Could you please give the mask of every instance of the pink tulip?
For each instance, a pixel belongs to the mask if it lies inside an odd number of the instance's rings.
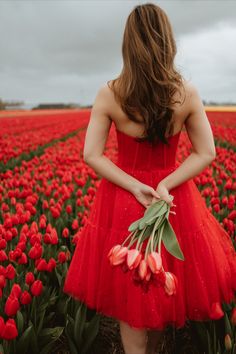
[[[224,339],[225,349],[228,351],[232,349],[232,342],[231,338],[229,334],[226,334]]]
[[[110,249],[110,250],[107,256],[109,258],[113,253],[114,252],[120,249],[121,247],[122,246],[118,244],[114,246]]]
[[[137,267],[139,264],[141,260],[142,256],[140,253],[140,251],[136,249],[130,249],[132,250],[128,250],[127,255],[127,265],[130,270],[131,270]]]
[[[160,253],[154,251],[150,253],[149,253],[147,257],[147,262],[150,268],[153,273],[157,273],[161,270],[162,264],[162,259]]]
[[[163,266],[160,271],[161,272],[159,272],[155,274],[154,273],[154,277],[153,279],[154,283],[158,286],[164,286],[166,281],[166,271],[165,273]]]
[[[177,284],[178,284],[176,276],[172,273],[170,272],[166,272],[165,271],[166,277],[164,288],[167,294],[170,295],[175,295],[176,293],[177,288]]]
[[[123,246],[117,249],[114,249],[110,257],[109,258],[111,265],[117,265],[122,264],[125,260],[128,250],[128,248]]]
[[[142,280],[146,277],[147,273],[147,263],[145,259],[142,259],[139,264],[138,272],[140,277]]]
[[[147,268],[147,273],[145,277],[145,280],[148,281],[150,280],[152,273],[150,269],[151,268]]]

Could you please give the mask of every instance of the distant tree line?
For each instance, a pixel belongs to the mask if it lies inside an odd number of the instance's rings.
[[[19,107],[23,105],[25,103],[22,101],[5,101],[0,98],[0,110],[4,110],[8,108],[8,107],[12,107],[17,109]]]
[[[82,105],[75,103],[41,103],[36,106],[32,107],[31,110],[50,109],[63,109],[82,108],[92,108],[92,104],[88,105]],[[24,109],[24,101],[8,101],[2,100],[0,97],[0,110],[19,109]],[[203,99],[202,101],[204,105],[215,106],[225,106],[236,105],[236,102],[223,102],[207,101]]]

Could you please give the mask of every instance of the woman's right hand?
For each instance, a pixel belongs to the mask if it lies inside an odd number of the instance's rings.
[[[148,185],[141,182],[138,182],[133,188],[132,193],[139,202],[146,208],[151,205],[153,200],[155,199],[155,201],[159,199],[161,199],[160,198],[159,194],[155,191],[155,189]]]
[[[156,193],[157,192],[159,196],[160,194],[160,199],[164,200],[168,204],[172,207],[172,206],[176,206],[173,202],[174,196],[170,194],[165,184],[160,182],[157,187],[156,189]],[[151,204],[157,200],[154,197],[151,203]]]

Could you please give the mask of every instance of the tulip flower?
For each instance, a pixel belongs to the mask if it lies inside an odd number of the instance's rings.
[[[2,338],[6,340],[11,340],[15,339],[18,335],[18,332],[15,321],[14,319],[8,319],[5,324],[2,335]]]
[[[127,255],[127,260],[126,258],[127,265],[130,270],[136,268],[139,264],[141,260],[142,257],[139,250],[135,249],[130,249],[132,250],[128,250]]]
[[[125,261],[127,254],[128,250],[127,247],[123,247],[123,246],[113,250],[109,257],[110,263],[110,264],[114,266],[117,265],[121,264]]]
[[[219,319],[224,316],[224,314],[221,304],[218,302],[214,302],[213,304],[212,302],[210,313],[210,318],[215,320]]]
[[[30,294],[27,290],[24,290],[21,295],[20,300],[21,304],[26,305],[30,304],[32,300],[32,298]]]
[[[161,270],[162,266],[162,261],[161,256],[158,252],[154,252],[154,251],[150,253],[149,253],[147,257],[147,261],[148,265],[153,273],[157,273]]]
[[[142,259],[139,264],[139,275],[142,280],[146,277],[147,273],[147,263],[145,259]]]
[[[31,285],[35,280],[34,276],[32,272],[28,272],[26,275],[25,280],[26,284]]]
[[[37,280],[35,281],[34,281],[30,288],[30,290],[32,294],[32,295],[37,296],[41,295],[43,289],[43,285],[41,280]]]
[[[235,306],[232,310],[230,319],[232,324],[235,326],[236,326],[236,308]]]
[[[19,310],[20,306],[18,298],[14,295],[9,295],[9,296],[6,301],[4,309],[5,312],[9,317],[12,316],[16,315],[16,312]]]
[[[232,342],[231,338],[229,334],[226,334],[224,339],[225,349],[228,351],[232,349]]]
[[[166,293],[166,294],[171,295],[175,295],[177,290],[177,279],[175,275],[173,273],[169,272],[165,272],[166,277],[165,282],[164,288]]]

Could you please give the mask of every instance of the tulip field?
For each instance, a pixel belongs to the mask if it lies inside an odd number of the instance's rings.
[[[64,353],[81,354],[92,353],[103,354],[102,350],[93,348],[100,333],[101,316],[78,301],[71,298],[62,291],[65,276],[77,241],[89,215],[101,177],[83,161],[83,146],[86,129],[90,115],[90,109],[73,109],[52,111],[25,111],[0,112],[0,180],[0,354],[48,354]],[[206,110],[214,135],[217,155],[214,161],[197,176],[193,179],[210,210],[230,236],[236,249],[235,217],[236,185],[236,109],[227,110],[214,108]],[[197,338],[196,342],[186,342],[176,349],[176,353],[184,354],[199,353],[213,354],[236,353],[236,299],[230,304],[218,304],[224,312],[224,318],[206,323],[190,324],[191,332]],[[104,154],[115,163],[117,156],[117,143],[114,125],[112,125]],[[190,153],[191,145],[186,132],[182,131],[177,152],[177,159],[180,164]],[[161,353],[170,353],[172,342]],[[115,353],[121,353],[117,347]]]

